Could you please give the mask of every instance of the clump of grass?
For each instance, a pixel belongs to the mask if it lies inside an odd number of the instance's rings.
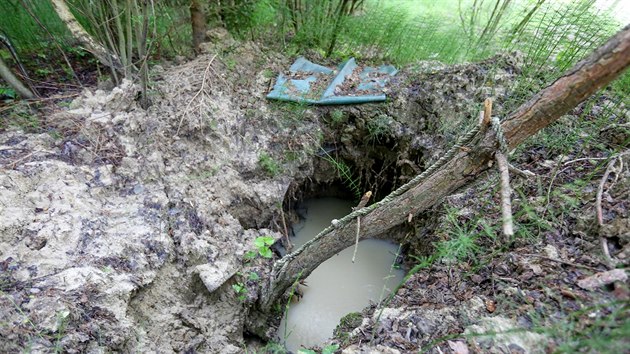
[[[22,102],[16,102],[11,110],[0,113],[0,129],[5,129],[11,127],[17,128],[29,133],[36,133],[41,132],[43,128],[40,117],[34,113],[29,105]]]
[[[391,133],[392,129],[391,127],[392,119],[385,115],[380,115],[372,119],[367,122],[368,134],[367,136],[368,140],[374,143],[380,142],[382,138]]]
[[[333,125],[339,125],[343,123],[347,120],[347,116],[344,113],[344,112],[338,109],[336,109],[331,112],[330,113],[330,118]]]
[[[345,186],[352,192],[356,200],[361,199],[362,193],[359,180],[353,174],[350,168],[343,160],[337,159],[328,154],[324,154],[324,159],[330,163],[334,167]]]
[[[596,353],[620,353],[626,351],[629,345],[628,340],[630,336],[630,321],[628,321],[628,314],[630,310],[630,304],[626,301],[623,302],[609,303],[604,306],[590,306],[571,314],[565,319],[549,327],[539,328],[544,333],[548,333],[561,344],[555,349],[557,353],[591,352]]]
[[[259,155],[259,161],[258,161],[260,166],[269,176],[274,177],[280,172],[280,167],[277,161],[271,156],[266,152],[261,152]]]
[[[470,261],[477,262],[479,259],[479,255],[485,250],[480,244],[480,238],[486,237],[494,239],[495,235],[494,230],[491,229],[484,220],[480,218],[468,221],[464,223],[460,222],[458,215],[458,210],[454,208],[447,208],[445,217],[448,239],[437,243],[435,246],[436,249],[435,254],[436,259],[442,259],[449,263],[466,262]]]

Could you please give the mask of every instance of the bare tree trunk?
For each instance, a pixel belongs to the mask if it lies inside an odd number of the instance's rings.
[[[630,24],[586,59],[577,64],[563,76],[533,97],[514,112],[501,124],[508,146],[512,149],[537,132],[555,121],[561,116],[619,76],[630,64]],[[491,130],[482,130],[471,142],[468,149],[461,149],[438,170],[390,201],[383,200],[366,209],[367,213],[361,215],[362,232],[361,238],[370,238],[383,234],[392,228],[405,222],[410,214],[415,215],[437,204],[446,196],[467,185],[489,169],[498,145]],[[297,277],[305,278],[320,264],[335,254],[353,244],[356,226],[356,219],[347,216],[335,226],[331,226],[318,235],[315,239],[275,263],[270,281],[263,290],[259,305],[261,310],[265,312],[269,311],[274,302],[294,283]]]
[[[326,53],[325,57],[328,58],[332,53],[336,44],[338,36],[338,31],[340,30],[340,26],[345,17],[347,16],[346,13],[349,0],[341,0],[338,11],[337,16],[333,30],[331,41]]]
[[[0,56],[0,77],[15,90],[18,94],[24,98],[30,99],[36,97],[31,90],[24,85],[12,72]]]
[[[140,106],[145,109],[149,107],[150,104],[148,96],[148,80],[149,82],[147,43],[148,38],[149,12],[149,5],[148,0],[144,0],[141,5],[142,8],[140,9],[137,1],[133,3],[132,12],[134,17],[138,19],[142,19],[142,26],[137,25],[135,26],[136,32],[137,51],[140,61],[139,76],[141,88]]]
[[[108,50],[89,35],[76,19],[67,6],[64,0],[51,0],[54,8],[59,17],[66,25],[75,38],[103,64],[120,73],[123,73],[123,67],[118,56]]]
[[[203,6],[199,0],[192,0],[190,7],[191,20],[192,32],[193,48],[196,53],[199,53],[200,49],[200,44],[204,42],[206,34],[206,17],[205,10]]]
[[[5,62],[0,57],[0,78],[3,78],[9,85],[15,89],[18,94],[25,98],[30,98],[39,97],[39,94],[34,86],[33,86],[26,70],[21,63],[18,55],[11,42],[7,36],[0,32],[0,45],[3,45],[7,49],[14,60],[27,85],[24,85],[20,79],[16,77]]]

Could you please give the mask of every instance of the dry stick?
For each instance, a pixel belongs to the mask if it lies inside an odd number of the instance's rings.
[[[528,170],[522,170],[508,163],[508,170],[512,173],[520,176],[523,178],[529,178],[536,177],[536,174]]]
[[[630,150],[622,153],[615,155],[608,164],[605,172],[599,184],[596,196],[596,213],[598,226],[601,230],[604,224],[603,217],[602,205],[601,204],[604,186],[611,172],[615,170],[615,166],[618,160],[620,163],[620,170],[624,169],[623,168],[623,162],[622,157],[630,152]],[[606,238],[605,236],[600,236],[600,242],[604,256],[606,260],[607,264],[610,268],[614,268],[616,264],[615,260],[611,257]],[[618,176],[618,172],[614,171],[616,175]]]
[[[484,107],[482,124],[485,128],[486,127],[491,124],[492,103],[492,99],[491,98],[487,98],[484,102]]]
[[[284,233],[286,240],[287,245],[286,248],[288,252],[290,252],[292,248],[292,245],[290,241],[287,227],[285,219],[285,216],[282,205],[280,205],[280,209],[282,220],[283,227],[284,229]]]
[[[595,160],[606,160],[610,158],[611,157],[583,157],[585,158],[580,158],[568,161],[563,163],[563,166],[567,166],[568,165],[576,162],[588,160],[588,161]]]
[[[509,179],[509,166],[506,155],[507,151],[506,144],[499,141],[500,145],[500,149],[496,152],[495,157],[497,162],[500,175],[501,199],[501,205],[503,224],[503,233],[507,241],[514,234],[513,227],[513,220],[510,195],[511,193],[511,189]],[[484,103],[484,115],[483,122],[484,126],[491,122],[492,102],[491,98],[487,98]],[[495,132],[497,135],[497,140],[501,140],[500,127],[500,123],[497,118],[494,125]]]
[[[36,150],[32,152],[31,152],[16,160],[6,165],[9,166],[8,169],[14,169],[17,165],[19,163],[27,159],[36,154],[40,153],[55,154],[55,152],[47,150]]]
[[[537,254],[524,254],[521,256],[534,257],[539,258],[545,260],[551,261],[566,265],[571,266],[578,268],[582,268],[590,270],[597,272],[600,272],[600,270],[596,268],[585,265],[570,262],[541,255]]]
[[[355,258],[358,250],[358,246],[360,233],[360,215],[357,219],[356,233],[355,246],[353,253],[352,262],[353,264],[355,262]],[[358,210],[366,206],[368,202],[371,197],[372,193],[373,192],[369,191],[364,194],[364,195],[359,203],[357,207],[353,208],[353,210]]]
[[[501,190],[501,206],[503,222],[503,230],[504,236],[508,239],[514,234],[513,227],[513,220],[510,195],[511,189],[509,179],[509,168],[506,156],[501,152],[497,152],[495,158],[497,161],[500,174]]]

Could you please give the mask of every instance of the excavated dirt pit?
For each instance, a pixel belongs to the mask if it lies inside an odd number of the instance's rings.
[[[11,326],[0,326],[0,352],[48,352],[60,347],[63,352],[190,352],[241,353],[253,341],[245,341],[244,332],[271,337],[280,318],[258,318],[253,308],[273,263],[263,257],[245,258],[259,236],[270,236],[279,241],[284,237],[284,222],[290,225],[298,220],[293,211],[300,201],[322,194],[356,201],[367,190],[374,192],[374,201],[382,198],[438,158],[455,134],[447,131],[435,132],[437,117],[461,116],[472,109],[491,91],[501,98],[501,87],[514,76],[518,66],[508,55],[479,64],[448,68],[432,62],[402,71],[394,82],[389,103],[346,107],[314,108],[271,103],[264,99],[272,81],[266,71],[281,72],[291,60],[248,43],[227,42],[205,46],[209,53],[181,66],[153,68],[153,106],[143,111],[135,101],[139,89],[127,81],[110,92],[87,90],[65,108],[50,105],[40,116],[44,129],[38,133],[11,130],[0,133],[0,271],[0,317]],[[387,237],[410,246],[405,250],[420,255],[424,234],[415,224],[392,231]],[[389,309],[383,318],[392,320],[406,311]],[[473,318],[480,309],[476,298],[468,314]],[[237,58],[235,67],[224,64]]]

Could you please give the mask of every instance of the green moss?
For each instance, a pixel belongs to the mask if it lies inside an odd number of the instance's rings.
[[[339,324],[335,329],[333,333],[334,337],[338,338],[343,341],[346,341],[349,337],[350,332],[361,325],[363,320],[363,315],[358,312],[352,312],[342,317]]]

